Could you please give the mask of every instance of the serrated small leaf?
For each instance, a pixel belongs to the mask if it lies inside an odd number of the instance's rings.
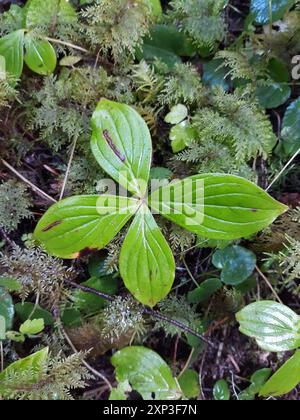
[[[273,222],[277,217],[288,209],[285,205],[279,203],[258,186],[251,182],[238,176],[217,174],[203,174],[181,180],[159,189],[150,196],[149,201],[153,212],[159,213],[168,219],[186,229],[203,237],[214,239],[231,240],[248,236],[263,229]]]
[[[43,319],[34,319],[30,320],[27,320],[21,325],[19,330],[22,334],[27,335],[33,335],[38,334],[43,331],[45,326],[44,321]]]
[[[169,246],[154,219],[147,206],[142,206],[137,213],[124,241],[121,251],[119,264],[121,276],[127,288],[137,300],[146,305],[153,307],[170,292],[175,276],[175,264],[173,255]]]
[[[9,74],[13,76],[17,79],[19,79],[21,75],[23,70],[24,48],[24,30],[20,29],[7,35],[0,39],[0,56],[3,56],[5,60],[5,69]]]
[[[49,253],[58,257],[71,259],[79,257],[81,251],[90,251],[94,249],[101,249],[107,245],[128,221],[135,212],[138,206],[138,201],[132,198],[108,196],[107,194],[100,196],[76,196],[65,199],[54,205],[46,212],[39,222],[35,230],[34,235],[35,239],[42,243],[45,248]]]
[[[270,22],[270,16],[273,22],[282,19],[288,11],[296,2],[296,0],[272,0],[270,3],[270,0],[251,0],[251,4],[250,9],[254,17],[257,24],[265,25]],[[270,9],[270,5],[273,7]]]
[[[264,350],[274,352],[279,352],[292,350],[300,346],[300,318],[296,313],[286,306],[272,301],[260,301],[249,305],[242,309],[236,316],[237,320],[240,324],[240,331],[244,334],[255,339],[260,347]]]
[[[181,104],[175,105],[177,106],[172,107],[171,111],[167,114],[164,121],[170,124],[178,124],[180,123],[187,118],[188,114],[188,110],[185,105]]]
[[[173,153],[177,153],[185,149],[192,141],[196,139],[198,134],[196,130],[192,127],[188,120],[185,120],[171,128],[169,137],[171,141],[171,145],[172,147]]]
[[[8,277],[3,276],[5,277],[0,277],[0,287],[1,287],[11,292],[18,291],[19,291],[22,289],[22,285],[21,284],[18,280]]]
[[[120,382],[128,381],[133,390],[137,391],[143,398],[145,400],[176,400],[180,398],[182,393],[173,376],[169,367],[163,359],[155,352],[144,347],[136,346],[131,346],[123,349],[114,354],[111,360],[116,370],[116,377],[119,383]]]
[[[134,194],[141,196],[146,194],[152,156],[152,143],[150,133],[146,123],[140,115],[130,106],[102,99],[99,103],[92,117],[92,127],[93,131],[91,143],[92,152],[99,164],[115,181]]]
[[[283,395],[288,393],[294,389],[300,382],[300,350],[298,350],[267,382],[260,391],[260,396],[274,396],[274,397]]]
[[[27,35],[25,38],[25,46],[26,52],[24,58],[25,62],[30,69],[34,72],[41,75],[49,75],[53,73],[56,67],[57,63],[56,53],[54,49],[50,43],[46,40],[37,40]]]

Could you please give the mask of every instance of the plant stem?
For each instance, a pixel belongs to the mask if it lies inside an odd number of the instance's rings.
[[[42,190],[36,186],[27,179],[22,175],[6,161],[3,159],[1,159],[1,161],[5,167],[9,169],[12,172],[20,179],[25,183],[34,191],[38,194],[42,196],[48,200],[54,203],[58,202],[57,201]]]
[[[58,39],[48,37],[44,37],[42,38],[50,42],[66,46],[67,47],[83,52],[88,53],[90,52],[86,49],[76,45],[68,42],[62,41]]]
[[[268,279],[262,272],[259,268],[260,267],[256,266],[256,269],[260,276],[263,278],[267,285],[270,289],[279,303],[283,304],[283,303],[279,296]]]
[[[64,180],[60,195],[59,200],[63,200],[62,199],[64,195],[67,183],[71,168],[74,156],[77,143],[77,138],[74,139],[72,146],[70,156]]]
[[[288,162],[279,173],[271,183],[266,190],[267,191],[269,191],[271,188],[277,181],[281,176],[294,160],[298,155],[300,152],[300,147],[297,151]]]
[[[111,384],[105,376],[96,370],[91,366],[84,360],[82,360],[83,365],[92,373],[96,376],[103,380],[106,383],[110,390],[113,388]],[[73,351],[73,352],[77,354],[78,352],[68,335],[62,326],[58,326],[61,331],[64,337]]]
[[[213,343],[205,337],[196,331],[184,324],[176,320],[164,315],[159,312],[147,307],[143,306],[142,308],[144,313],[158,319],[169,323],[179,328],[189,334],[190,334],[214,348],[215,347]],[[114,301],[113,297],[97,290],[96,289],[80,285],[69,280],[65,280],[66,283],[76,288],[88,293],[92,293],[110,302]]]
[[[191,351],[185,364],[183,368],[177,377],[177,380],[179,380],[181,376],[182,376],[189,366],[193,355],[194,353],[195,349],[196,348],[192,347]]]

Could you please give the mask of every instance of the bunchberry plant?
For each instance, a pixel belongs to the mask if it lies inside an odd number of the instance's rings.
[[[280,352],[296,350],[293,356],[286,361],[281,367],[266,383],[260,391],[260,396],[279,396],[287,393],[293,390],[300,382],[300,316],[291,309],[283,304],[272,301],[258,301],[245,307],[235,316],[240,324],[240,331],[246,335],[255,339],[259,347],[268,352]]]
[[[101,249],[107,245],[132,217],[134,218],[122,246],[119,264],[121,277],[129,291],[142,303],[152,307],[169,293],[175,277],[175,263],[173,255],[152,214],[158,213],[175,223],[194,233],[209,238],[230,240],[250,235],[266,227],[280,214],[286,210],[285,206],[276,201],[254,184],[237,176],[214,174],[202,174],[174,182],[157,189],[148,197],[148,184],[152,153],[152,144],[149,130],[145,122],[134,109],[126,105],[102,99],[93,114],[91,147],[94,155],[100,166],[117,182],[131,193],[131,197],[108,195],[86,195],[70,197],[52,206],[41,219],[35,230],[35,236],[43,245],[48,252],[58,257],[71,259],[80,257],[88,251]]]

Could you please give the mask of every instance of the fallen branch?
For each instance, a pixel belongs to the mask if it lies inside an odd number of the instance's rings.
[[[159,312],[147,307],[143,306],[142,308],[144,314],[149,315],[160,320],[167,322],[177,327],[183,331],[197,338],[212,347],[215,347],[213,343],[202,335],[196,331],[182,323],[169,317],[164,315]],[[94,294],[110,302],[114,301],[113,297],[105,293],[99,291],[93,288],[83,286],[74,282],[69,280],[65,280],[66,283],[72,286],[85,292]]]

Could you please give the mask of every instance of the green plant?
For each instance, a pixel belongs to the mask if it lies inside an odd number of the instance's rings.
[[[248,336],[253,337],[261,348],[267,351],[276,352],[288,351],[300,348],[300,316],[285,305],[270,301],[260,301],[249,305],[242,309],[237,315],[237,319],[240,324],[240,331]],[[295,354],[271,377],[259,391],[261,396],[278,396],[288,393],[300,383],[300,352],[298,349]]]
[[[51,254],[65,258],[78,258],[86,249],[100,249],[106,246],[134,214],[134,220],[123,243],[120,258],[120,272],[126,286],[139,301],[150,306],[154,305],[168,294],[174,281],[175,265],[173,256],[148,207],[191,232],[214,239],[234,239],[249,235],[265,227],[286,209],[258,187],[239,177],[214,174],[207,174],[188,178],[158,189],[148,198],[146,197],[152,150],[150,133],[144,121],[131,107],[102,99],[99,104],[92,118],[93,132],[91,146],[97,161],[112,178],[134,195],[130,197],[104,195],[100,196],[77,196],[69,198],[51,207],[40,221],[35,231],[35,236]],[[188,185],[187,194],[182,195],[183,187]],[[234,215],[231,208],[235,208]]]
[[[85,29],[92,45],[99,45],[102,52],[105,54],[111,53],[116,61],[120,61],[126,53],[134,54],[136,48],[141,44],[141,40],[148,30],[151,18],[151,6],[149,0],[141,0],[137,1],[129,0],[116,0],[113,8],[110,0],[97,0],[94,4],[88,7],[82,12],[82,16],[86,19],[86,25]]]
[[[117,352],[112,358],[112,363],[116,369],[116,375],[118,383],[128,382],[134,390],[135,390],[146,400],[176,400],[180,398],[182,394],[179,384],[173,376],[169,367],[163,359],[155,352],[144,347],[134,346],[127,347]]]
[[[72,399],[71,390],[78,388],[83,388],[85,385],[85,381],[91,378],[91,376],[82,364],[84,354],[76,354],[66,358],[61,355],[54,357],[50,357],[48,348],[45,348],[37,352],[8,366],[0,375],[0,397],[8,399],[51,400],[68,400]]]
[[[41,75],[48,75],[53,73],[57,64],[56,52],[47,38],[43,33],[43,29],[48,34],[50,26],[54,26],[58,32],[62,28],[66,29],[69,25],[75,25],[77,21],[76,12],[67,0],[51,0],[46,3],[40,0],[28,0],[24,8],[20,8],[17,6],[12,7],[2,18],[6,27],[7,34],[0,39],[0,56],[4,57],[5,63],[5,69],[8,74],[18,80],[22,74],[24,61],[29,68],[34,72]],[[59,41],[63,44],[65,42]]]
[[[17,229],[18,226],[23,219],[28,219],[32,217],[32,213],[30,210],[31,204],[32,206],[32,201],[28,193],[27,187],[20,183],[13,180],[10,180],[5,182],[0,185],[0,226],[8,232],[11,232]],[[16,207],[16,202],[18,204]]]
[[[209,0],[173,0],[171,3],[171,8],[169,12],[169,16],[172,21],[179,24],[181,30],[183,31],[191,38],[198,48],[208,49],[208,52],[214,48],[217,43],[223,40],[225,33],[225,25],[223,17],[221,13],[227,2],[226,0],[219,0],[215,1]]]

